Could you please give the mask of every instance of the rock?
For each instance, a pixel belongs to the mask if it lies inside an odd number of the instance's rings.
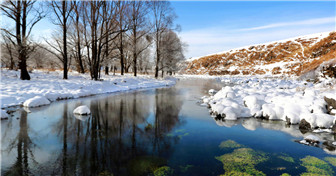
[[[334,133],[336,133],[336,120],[331,129],[331,131]]]
[[[87,121],[90,117],[91,116],[84,115],[74,114],[75,118],[81,121]]]
[[[325,96],[324,99],[326,101],[327,105],[325,106],[327,106],[327,110],[330,115],[332,109],[336,109],[336,100],[331,98],[329,98]]]
[[[299,124],[299,128],[301,132],[304,131],[302,132],[307,132],[312,130],[311,127],[310,123],[308,122],[304,119],[302,119]]]
[[[318,136],[313,135],[309,135],[305,137],[304,140],[309,143],[312,144],[318,144],[320,142],[320,138],[316,137]]]
[[[91,114],[90,110],[87,106],[83,105],[78,107],[73,111],[74,114],[83,115],[87,115]]]
[[[213,89],[211,89],[207,92],[211,95],[213,95],[217,93],[217,91]]]
[[[285,118],[286,120],[286,125],[291,125],[291,119],[286,116]]]

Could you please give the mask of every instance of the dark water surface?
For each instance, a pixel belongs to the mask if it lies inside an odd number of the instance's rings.
[[[219,89],[224,85],[214,80],[201,80],[194,79],[180,81],[173,87],[99,96],[55,102],[48,106],[31,109],[24,109],[14,112],[12,118],[1,122],[1,175],[163,175],[214,175],[234,173],[239,174],[243,172],[253,175],[279,175],[286,173],[293,175],[299,175],[303,173],[325,173],[329,175],[336,174],[335,164],[336,160],[332,154],[334,149],[325,147],[322,143],[319,147],[306,146],[293,141],[302,138],[303,134],[294,126],[287,127],[283,122],[264,121],[253,119],[244,119],[237,121],[230,121],[214,120],[209,114],[209,110],[197,103],[202,96],[207,95],[207,91],[212,88]],[[85,104],[91,109],[92,117],[75,117],[72,112],[77,106]],[[320,134],[321,139],[334,140],[334,136],[330,134]]]

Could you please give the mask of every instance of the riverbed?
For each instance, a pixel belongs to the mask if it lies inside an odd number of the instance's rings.
[[[305,145],[295,142],[303,139],[304,133],[299,130],[297,125],[287,125],[281,121],[271,121],[252,118],[246,118],[235,121],[224,121],[210,116],[208,107],[201,106],[200,98],[208,94],[209,88],[218,90],[227,84],[213,79],[181,79],[175,86],[169,87],[95,96],[77,99],[57,101],[47,106],[36,108],[23,108],[13,112],[9,119],[1,121],[1,175],[8,175],[163,175],[216,175],[234,173],[247,173],[253,175],[279,175],[287,173],[291,175],[322,173],[329,175],[336,174],[336,159],[334,155],[335,148],[322,144],[315,146]],[[92,112],[92,116],[75,116],[72,112],[78,105],[87,105]],[[335,135],[328,133],[318,133],[320,138],[329,141],[335,140]]]

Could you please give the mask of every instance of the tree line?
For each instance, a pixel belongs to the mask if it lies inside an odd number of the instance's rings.
[[[65,1],[26,1],[22,0],[16,1],[8,0],[1,3],[0,7],[3,15],[7,17],[12,25],[1,27],[2,40],[1,44],[2,54],[2,64],[11,69],[20,69],[20,80],[31,80],[27,67],[27,62],[36,68],[49,67],[59,67],[63,69],[63,79],[68,79],[68,69],[74,69],[81,73],[89,72],[93,80],[99,80],[102,68],[107,75],[111,71],[120,70],[121,75],[132,70],[135,77],[140,72],[144,73],[153,70],[156,78],[165,73],[172,74],[178,70],[178,62],[184,59],[183,51],[186,47],[177,34],[180,27],[174,24],[176,16],[169,2],[156,0],[146,1]],[[48,18],[57,28],[51,36],[39,42],[34,41],[31,34],[32,28],[44,18]]]

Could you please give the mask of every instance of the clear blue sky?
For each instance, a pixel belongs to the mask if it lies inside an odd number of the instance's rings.
[[[317,2],[308,1],[304,2],[300,1],[293,2],[289,1],[276,2],[257,1],[259,2],[243,1],[238,2],[230,1],[173,1],[172,4],[178,16],[176,22],[182,26],[182,31],[180,34],[183,40],[189,44],[189,48],[186,54],[187,58],[196,56],[200,56],[223,51],[238,47],[284,39],[304,35],[322,32],[326,32],[335,30],[335,19],[336,13],[335,8],[335,1],[315,1]]]
[[[239,47],[268,42],[309,34],[332,31],[335,30],[336,5],[336,1],[298,1],[294,2],[288,1],[275,1],[271,2],[263,1],[255,1],[257,2],[246,1],[172,1],[171,4],[177,15],[176,24],[182,25],[182,30],[179,34],[184,42],[189,45],[188,50],[185,54],[187,58],[201,56],[224,51]],[[51,32],[55,29],[55,25],[49,22],[49,18],[45,18],[41,22],[37,24],[33,32],[34,37],[49,36]],[[3,21],[3,25],[8,25]]]

